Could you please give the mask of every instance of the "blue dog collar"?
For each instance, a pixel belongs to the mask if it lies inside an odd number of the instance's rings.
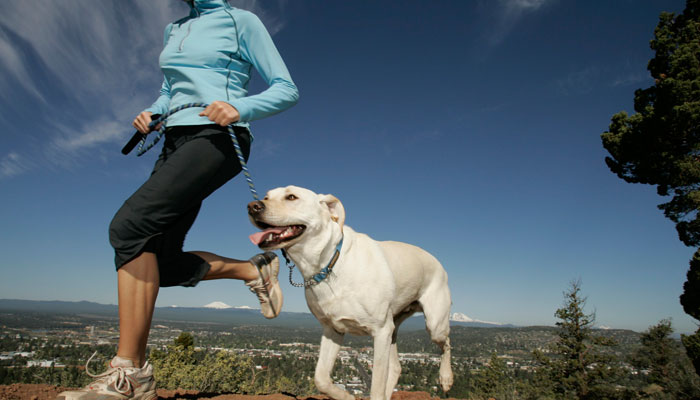
[[[337,246],[333,256],[327,266],[322,269],[315,275],[311,279],[317,284],[324,280],[330,273],[332,269],[336,263],[339,257],[343,242],[343,238],[342,237]]]
[[[295,283],[292,278],[292,272],[295,266],[289,258],[285,250],[282,248],[282,253],[289,269],[289,281],[292,286],[297,287],[303,287],[305,288],[316,285],[321,282],[327,277],[329,276],[339,257],[343,242],[342,236],[340,242],[337,244],[336,249],[332,258],[328,264],[316,274],[302,283]]]

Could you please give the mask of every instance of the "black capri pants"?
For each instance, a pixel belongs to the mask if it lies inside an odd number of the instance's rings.
[[[195,286],[207,273],[210,267],[206,261],[196,255],[182,251],[185,238],[199,211],[203,200],[242,170],[227,127],[215,125],[179,126],[167,128],[162,151],[148,180],[123,204],[114,217],[109,228],[110,243],[115,250],[116,270],[146,251],[156,253],[160,276],[160,286]],[[235,133],[246,161],[250,153],[251,137],[247,128],[235,127]]]

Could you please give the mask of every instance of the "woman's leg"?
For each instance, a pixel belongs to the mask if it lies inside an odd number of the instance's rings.
[[[248,288],[259,298],[262,314],[267,318],[274,318],[280,313],[283,303],[283,297],[278,279],[279,267],[279,261],[276,255],[271,252],[259,254],[247,261],[233,259],[206,252],[197,251],[188,253],[207,262],[209,266],[208,272],[201,280],[226,279],[234,279],[243,280]]]
[[[120,334],[117,356],[132,360],[136,366],[142,366],[145,361],[145,351],[155,304],[159,288],[159,273],[157,259],[154,253],[145,252],[123,266],[118,271],[118,293]],[[246,281],[252,281],[259,278],[259,273],[256,267],[249,261],[238,260],[219,256],[215,254],[206,252],[191,252],[207,262],[211,266],[203,280],[227,279],[236,279]]]
[[[65,391],[59,394],[57,399],[68,400],[113,399],[155,399],[157,395],[152,365],[145,366],[145,352],[152,317],[159,286],[159,273],[155,253],[144,252],[118,269],[118,292],[120,337],[117,356],[110,361],[108,370],[98,376],[90,375],[97,378],[82,389]]]
[[[181,252],[185,236],[195,219],[202,200],[238,173],[241,169],[228,134],[208,127],[193,127],[180,130],[185,135],[179,136],[171,131],[167,137],[164,149],[151,177],[124,205],[116,215],[110,228],[110,239],[117,252],[119,295],[120,337],[118,356],[134,360],[139,366],[144,364],[146,345],[159,286],[195,286],[200,279],[229,278],[247,280],[258,280],[262,274],[249,262],[223,258],[206,252],[202,258],[197,254]],[[248,135],[243,135],[239,137],[245,156],[249,153],[250,140]],[[130,260],[121,264],[119,260]],[[190,137],[190,130],[196,134]]]
[[[208,272],[202,280],[229,279],[236,279],[245,281],[249,281],[257,279],[259,275],[256,267],[249,260],[240,260],[223,257],[212,253],[199,251],[189,252],[196,255],[209,263],[210,267]]]
[[[123,358],[130,359],[136,367],[144,366],[147,341],[156,300],[159,289],[159,272],[155,254],[148,252],[144,252],[121,267],[118,272],[119,328],[120,332],[119,343],[117,355]]]

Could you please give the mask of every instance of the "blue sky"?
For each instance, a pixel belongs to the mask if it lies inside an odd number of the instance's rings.
[[[678,300],[693,249],[682,246],[672,225],[655,206],[663,201],[653,187],[627,184],[608,171],[600,138],[616,111],[631,110],[634,90],[653,84],[645,67],[652,54],[648,44],[661,11],[682,12],[685,2],[647,0],[599,2],[552,0],[434,1],[230,1],[233,5],[256,12],[267,26],[302,94],[299,104],[288,112],[254,123],[255,144],[249,165],[259,191],[292,184],[337,196],[347,209],[347,224],[380,240],[401,240],[421,246],[439,257],[448,272],[455,311],[476,319],[524,325],[552,324],[570,281],[580,278],[589,311],[596,311],[597,325],[642,330],[669,316],[678,332],[695,331],[695,321],[684,314]],[[0,180],[0,298],[116,302],[116,278],[106,229],[118,206],[147,178],[158,150],[139,158],[118,152],[131,135],[130,120],[156,98],[162,77],[156,64],[165,25],[187,13],[180,0],[23,1],[0,2]],[[185,249],[210,251],[246,259],[258,251],[246,238],[253,231],[244,208],[251,198],[242,175],[208,198],[188,238]],[[237,306],[258,304],[240,281],[203,282],[197,287],[161,289],[157,305],[200,306],[217,300]],[[307,311],[302,291],[287,284],[287,269],[281,270],[286,311]],[[258,76],[252,91],[263,90]]]

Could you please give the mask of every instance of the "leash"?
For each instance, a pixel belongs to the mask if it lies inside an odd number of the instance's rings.
[[[317,285],[330,275],[339,257],[343,242],[343,238],[341,238],[329,263],[315,275],[301,283],[294,282],[292,276],[292,272],[295,267],[294,263],[290,259],[284,249],[281,250],[286,262],[287,266],[289,269],[289,281],[292,286],[306,288]]]
[[[141,156],[157,144],[165,132],[166,126],[165,122],[168,117],[173,114],[184,109],[196,107],[206,108],[209,104],[203,103],[187,103],[172,109],[161,115],[154,114],[152,117],[157,117],[148,125],[152,131],[161,122],[161,126],[157,131],[157,135],[151,143],[146,146],[146,135],[137,131],[132,138],[122,150],[122,154],[128,154],[133,148],[138,140],[138,149],[137,156]],[[232,124],[227,127],[232,140],[235,150],[250,190],[254,199],[259,200],[258,194],[256,190],[246,163]]]

